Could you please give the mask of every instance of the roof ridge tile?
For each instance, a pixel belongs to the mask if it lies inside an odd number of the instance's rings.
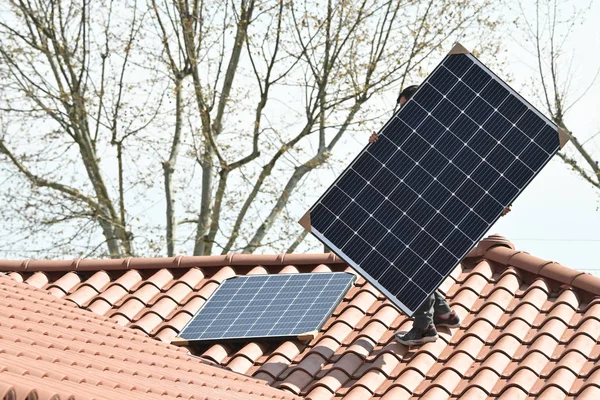
[[[62,260],[0,260],[0,271],[51,271],[56,272],[77,271],[147,269],[160,269],[167,268],[171,269],[197,267],[210,268],[224,267],[230,265],[238,265],[242,266],[251,265],[282,265],[284,261],[289,265],[297,264],[302,265],[336,264],[345,262],[333,253],[295,254],[269,254],[265,255],[259,254],[236,254],[216,256],[183,256],[160,258],[140,258],[108,259],[84,259]]]

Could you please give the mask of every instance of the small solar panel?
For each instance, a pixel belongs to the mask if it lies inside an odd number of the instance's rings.
[[[379,140],[368,145],[299,222],[345,260],[408,315],[412,315],[443,281],[529,183],[568,139],[566,135],[461,46],[457,45],[422,84],[414,95],[386,124],[379,133]]]
[[[284,274],[239,276],[225,280],[217,289],[204,305],[182,330],[173,343],[180,344],[191,342],[201,342],[236,340],[249,340],[255,338],[280,338],[292,336],[300,337],[306,336],[320,329],[352,285],[356,277],[352,273],[339,272],[334,273]]]

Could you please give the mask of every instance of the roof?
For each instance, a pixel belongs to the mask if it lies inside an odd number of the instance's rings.
[[[297,397],[267,386],[264,382],[225,370],[188,354],[187,350],[153,340],[141,332],[119,326],[109,319],[79,308],[71,302],[57,298],[35,287],[17,282],[0,274],[0,396],[4,399],[70,399],[74,398],[133,399],[165,399],[188,398],[241,400],[271,398],[292,399]]]
[[[251,342],[240,345],[220,344],[188,348],[192,353],[219,364],[226,369],[260,379],[285,392],[316,400],[336,398],[353,399],[398,399],[499,398],[503,399],[558,398],[600,399],[600,278],[515,250],[512,244],[500,236],[492,236],[480,242],[440,287],[462,320],[461,328],[439,332],[441,339],[418,348],[407,348],[392,340],[395,331],[410,329],[412,322],[395,308],[371,285],[359,279],[318,335],[308,343],[292,340],[281,342]],[[238,274],[290,273],[351,270],[344,262],[331,253],[298,255],[239,255],[150,259],[37,261],[0,261],[0,270],[7,271],[12,278],[48,291],[53,295],[168,344],[202,305],[223,279]]]

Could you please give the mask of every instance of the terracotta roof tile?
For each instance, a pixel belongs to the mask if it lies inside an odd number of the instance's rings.
[[[315,338],[307,343],[294,340],[275,342],[220,343],[190,347],[191,352],[231,370],[254,376],[283,391],[316,400],[334,399],[400,399],[559,398],[599,398],[600,386],[600,301],[600,279],[518,251],[504,238],[493,236],[482,241],[446,280],[440,288],[462,320],[461,329],[440,329],[440,340],[418,348],[407,348],[395,342],[393,336],[397,330],[409,330],[413,322],[402,314],[370,284],[360,277]],[[223,280],[238,274],[264,274],[327,271],[353,271],[332,253],[321,255],[237,255],[156,259],[46,261],[0,261],[0,269],[10,272],[13,279],[47,290],[59,297],[71,300],[71,309],[77,305],[111,319],[105,320],[133,328],[142,334],[166,342],[172,340]],[[31,331],[39,343],[50,344],[44,334]],[[63,349],[72,344],[57,339],[54,348]],[[79,354],[78,365],[92,365]],[[39,315],[32,313],[30,322],[39,321]],[[51,392],[68,386],[46,387]],[[153,350],[143,350],[142,356],[150,355]],[[136,369],[120,367],[130,374]],[[66,369],[55,372],[67,375]]]
[[[28,398],[129,398],[134,399],[190,397],[200,395],[223,399],[294,398],[286,394],[245,376],[227,372],[188,355],[186,350],[158,342],[134,330],[119,327],[111,320],[79,308],[31,286],[0,276],[0,394],[7,398],[23,399]]]

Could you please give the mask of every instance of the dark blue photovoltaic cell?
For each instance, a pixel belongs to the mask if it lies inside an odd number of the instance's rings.
[[[410,316],[435,289],[549,160],[559,148],[557,129],[470,55],[449,55],[423,83],[415,94],[380,131],[378,141],[369,144],[326,193],[310,210],[311,224],[319,238],[336,251]]]
[[[519,121],[521,117],[523,117],[528,110],[527,106],[513,96],[509,96],[511,97],[506,98],[499,108],[499,113],[506,117],[508,121],[514,122]]]
[[[462,77],[469,69],[473,67],[474,63],[469,57],[465,55],[460,54],[448,57],[443,64],[445,68],[457,77]]]
[[[430,110],[434,109],[437,104],[443,99],[443,95],[440,93],[429,84],[423,84],[419,91],[419,93],[414,95],[414,99],[422,108],[426,110]]]
[[[559,139],[554,128],[547,125],[543,127],[533,139],[537,145],[538,145],[547,152],[554,152],[558,150],[560,145]]]
[[[508,100],[508,103],[512,103],[511,100],[513,100],[518,105],[524,106],[519,100],[513,97],[509,97],[509,91],[503,87],[500,83],[495,80],[491,80],[481,92],[480,96],[493,107],[498,108],[501,104],[502,106],[500,107],[502,115],[506,115],[509,120],[516,120],[516,116],[511,114],[507,114],[505,107],[510,107],[510,105],[505,101]]]
[[[427,117],[427,112],[419,105],[415,101],[411,101],[406,104],[402,109],[402,111],[407,110],[405,117],[400,120],[406,124],[406,125],[412,129],[416,129]],[[410,130],[409,133],[410,136]]]
[[[464,75],[462,78],[465,82],[467,82],[472,91],[478,94],[492,79],[487,72],[479,68],[470,68]]]
[[[460,110],[447,99],[440,102],[434,111],[436,120],[445,126],[449,126],[460,117],[461,113]]]
[[[479,134],[474,137],[468,141],[468,146],[476,153],[483,157],[487,157],[493,149],[497,148],[497,141],[483,130],[478,130]]]
[[[316,273],[312,274],[295,274],[240,276],[225,280],[179,334],[179,338],[191,341],[238,340],[255,338],[296,336],[319,329],[330,315],[352,285],[355,279],[354,275],[346,273]]]

